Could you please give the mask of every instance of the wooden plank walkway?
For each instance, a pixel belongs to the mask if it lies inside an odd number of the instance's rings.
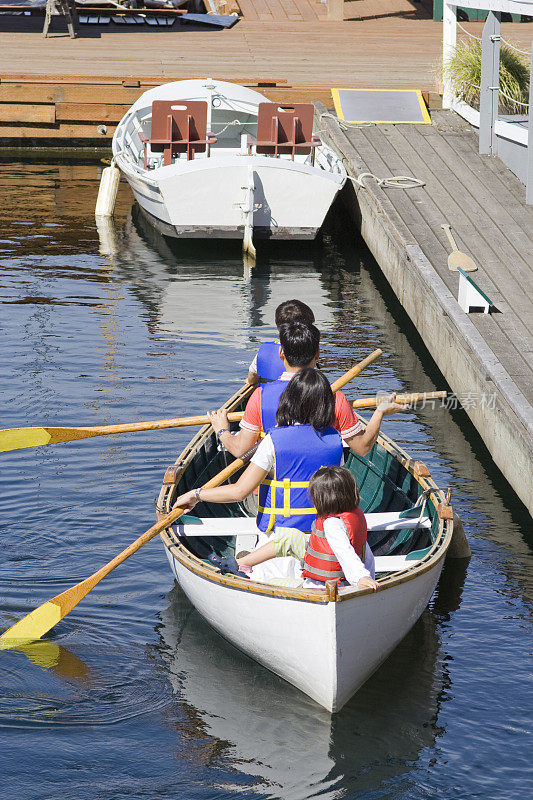
[[[13,73],[73,76],[158,76],[163,80],[212,76],[230,79],[247,75],[284,79],[291,85],[329,88],[333,86],[417,88],[434,91],[436,83],[436,69],[442,50],[442,25],[429,19],[424,6],[417,9],[407,0],[358,0],[345,6],[361,8],[362,18],[336,22],[317,17],[314,21],[275,18],[259,19],[260,9],[270,8],[266,0],[243,0],[244,18],[230,30],[216,31],[181,26],[179,22],[168,28],[126,25],[81,26],[79,38],[72,40],[58,29],[48,40],[41,37],[39,18],[0,16],[0,71],[4,76]],[[505,23],[502,27],[504,37],[527,49],[532,39],[533,23]],[[302,9],[304,2],[319,14],[321,4],[309,0],[287,3],[283,0],[274,7],[289,10]],[[482,23],[471,23],[466,27],[479,34]]]
[[[433,111],[433,126],[401,125],[381,125],[349,130],[347,136],[367,169],[378,176],[411,175],[426,181],[425,187],[413,190],[387,190],[387,195],[410,232],[453,295],[457,298],[459,274],[448,269],[447,258],[450,248],[441,224],[451,224],[458,247],[473,258],[479,269],[471,276],[495,304],[499,312],[491,315],[473,314],[469,317],[529,403],[533,405],[533,207],[524,204],[525,188],[498,158],[478,155],[477,135],[468,124],[451,111]]]
[[[330,118],[322,119],[329,138],[343,156],[352,176],[368,171],[381,178],[407,174],[425,181],[425,186],[409,190],[380,187],[372,178],[365,179],[365,189],[357,188],[353,203],[363,237],[434,359],[485,442],[493,459],[533,516],[533,207],[525,205],[525,188],[496,157],[478,155],[477,132],[451,111],[432,111],[433,126],[399,125],[352,126],[345,132]],[[459,274],[448,270],[449,245],[440,225],[450,223],[459,248],[469,254],[479,267],[472,277],[496,304],[497,312],[490,315],[464,313],[457,303]],[[350,188],[344,196],[350,201]]]

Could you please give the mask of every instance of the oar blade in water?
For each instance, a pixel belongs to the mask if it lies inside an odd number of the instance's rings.
[[[72,587],[33,610],[0,636],[0,649],[6,649],[25,642],[38,640],[52,628],[62,619],[78,604],[100,579],[93,580],[94,575],[84,581]]]

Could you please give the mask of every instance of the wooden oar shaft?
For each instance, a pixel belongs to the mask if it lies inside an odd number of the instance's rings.
[[[356,377],[368,366],[379,358],[382,354],[382,349],[376,349],[376,350],[352,368],[340,378],[331,384],[331,388],[334,393],[340,390],[349,382]]]
[[[156,535],[169,526],[184,513],[185,509],[179,507],[174,509],[145,532],[127,548],[119,554],[111,561],[87,579],[85,580],[90,581],[97,578],[92,585],[91,588],[114,569],[122,563]],[[257,448],[257,444],[249,450],[242,457],[237,459],[221,471],[213,478],[202,486],[204,489],[216,487],[223,483],[249,461]]]
[[[0,430],[0,452],[84,439],[99,436],[109,435],[132,432],[158,430],[182,427],[209,425],[209,418],[205,415],[162,420],[102,426],[86,427],[34,427]],[[331,385],[334,393],[359,374],[366,367],[372,363],[383,353],[379,349],[371,354]],[[242,420],[243,412],[233,412],[228,415],[229,422]]]
[[[435,391],[431,392],[427,392],[403,394],[396,394],[395,401],[400,404],[411,404],[444,398],[448,395],[446,391]],[[373,398],[363,398],[353,401],[352,406],[357,409],[363,409],[374,408],[385,398],[377,396]]]

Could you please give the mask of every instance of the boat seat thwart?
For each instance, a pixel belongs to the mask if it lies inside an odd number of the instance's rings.
[[[147,147],[149,143],[152,153],[163,153],[164,159],[164,166],[172,165],[172,158],[179,153],[187,153],[187,160],[192,160],[197,152],[205,152],[209,147],[217,142],[217,138],[207,130],[207,101],[165,101],[154,100],[152,104],[151,131],[150,139],[143,134],[139,134],[144,146],[144,167],[147,168],[148,156]]]
[[[314,160],[315,148],[321,145],[321,139],[312,135],[314,108],[311,103],[297,103],[289,105],[274,103],[259,103],[258,107],[257,130],[257,139],[247,136],[248,152],[251,153],[254,146],[257,154],[275,155],[290,154],[293,161],[296,154],[301,155],[312,154],[312,164]]]
[[[238,537],[241,542],[243,536],[255,537],[258,533],[254,517],[201,518],[188,515],[183,515],[175,526],[177,536],[209,538]],[[365,516],[369,531],[388,530],[392,531],[419,528],[431,528],[431,521],[427,516],[401,517],[400,512],[367,513]],[[429,548],[404,555],[376,556],[375,561],[376,572],[395,572],[413,566],[425,556]]]

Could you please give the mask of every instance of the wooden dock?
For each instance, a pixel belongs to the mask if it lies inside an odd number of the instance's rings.
[[[429,0],[417,4],[408,0],[353,0],[344,4],[345,21],[327,21],[325,4],[311,0],[239,0],[243,18],[230,30],[215,31],[180,24],[178,18],[172,27],[162,28],[143,25],[82,25],[77,39],[69,39],[64,21],[56,20],[50,38],[41,37],[42,16],[0,16],[0,140],[37,140],[41,138],[109,141],[121,116],[142,92],[155,85],[179,79],[213,77],[253,86],[273,100],[319,100],[331,108],[331,86],[417,88],[433,92],[436,87],[436,69],[441,53],[442,24],[432,21]],[[505,36],[523,46],[529,46],[533,24],[505,24]],[[466,27],[479,33],[482,23],[470,23]]]
[[[525,206],[525,188],[497,157],[478,155],[477,133],[453,111],[432,111],[432,125],[377,125],[341,130],[335,121],[325,119],[332,143],[343,155],[352,175],[368,171],[381,178],[405,174],[425,181],[424,187],[407,190],[380,188],[373,179],[366,179],[366,189],[351,189],[363,236],[434,359],[485,442],[494,460],[532,514],[533,508],[533,206]],[[492,314],[464,313],[457,304],[459,273],[448,270],[449,245],[441,224],[451,224],[458,247],[472,257],[479,269],[471,275],[496,306]]]

